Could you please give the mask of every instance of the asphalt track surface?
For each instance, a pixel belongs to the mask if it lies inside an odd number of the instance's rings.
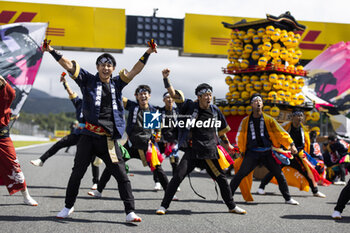
[[[75,148],[73,146],[67,154],[62,149],[54,156],[47,160],[43,167],[35,167],[28,162],[39,157],[52,144],[47,144],[36,147],[17,151],[18,157],[28,185],[30,193],[40,204],[36,208],[24,205],[20,193],[10,196],[4,186],[0,186],[0,232],[29,232],[33,233],[46,232],[270,232],[320,232],[350,232],[350,205],[343,211],[343,219],[335,221],[330,216],[336,203],[339,194],[343,186],[320,187],[319,190],[327,195],[325,199],[313,197],[311,193],[302,192],[294,188],[290,188],[293,198],[300,202],[299,206],[286,205],[276,185],[270,184],[266,187],[267,195],[263,196],[253,194],[254,202],[246,204],[239,191],[234,194],[237,205],[247,210],[247,215],[228,214],[226,206],[222,202],[220,196],[218,201],[214,183],[207,174],[194,172],[190,175],[192,183],[197,192],[206,197],[206,201],[200,198],[191,190],[187,177],[181,185],[181,191],[176,194],[180,201],[172,202],[167,214],[163,216],[156,215],[155,211],[160,205],[164,191],[153,192],[154,185],[152,175],[148,168],[143,166],[139,160],[130,160],[129,164],[132,175],[130,178],[136,205],[136,213],[143,219],[142,223],[136,224],[129,224],[125,222],[124,208],[116,188],[116,181],[112,178],[103,193],[102,199],[93,199],[87,194],[92,184],[91,167],[86,173],[82,181],[79,194],[75,206],[75,211],[69,219],[59,220],[54,216],[64,207],[65,190],[73,163]],[[170,179],[171,175],[169,159],[162,163]],[[253,183],[252,192],[256,192],[259,183],[256,179]],[[100,174],[105,166],[100,165]]]

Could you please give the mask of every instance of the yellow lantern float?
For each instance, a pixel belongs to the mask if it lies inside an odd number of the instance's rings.
[[[311,120],[314,121],[319,121],[320,117],[320,113],[316,111],[315,111],[311,113]]]
[[[266,104],[263,108],[263,112],[266,114],[270,115],[271,107],[267,105]]]

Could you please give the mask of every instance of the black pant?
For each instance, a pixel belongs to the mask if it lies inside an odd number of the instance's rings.
[[[57,142],[43,154],[40,158],[40,159],[43,163],[49,158],[55,154],[61,149],[65,147],[70,148],[68,147],[73,146],[77,144],[80,138],[80,135],[74,134],[69,134]],[[93,184],[98,183],[99,179],[99,167],[93,165],[94,157],[91,162],[93,179],[92,180]]]
[[[347,203],[349,202],[350,198],[350,181],[348,181],[347,185],[343,188],[338,198],[338,200],[335,208],[333,209],[340,212],[341,214],[344,209]]]
[[[177,156],[172,156],[174,157],[169,157],[169,161],[172,167],[172,176],[174,176],[176,168],[178,167],[179,161],[179,157]],[[153,178],[155,183],[159,182],[159,178],[154,172],[153,174]]]
[[[272,156],[272,151],[271,150],[264,152],[259,152],[247,151],[244,157],[240,168],[238,172],[230,182],[231,191],[233,195],[238,187],[242,179],[248,175],[252,171],[261,163],[276,177],[279,186],[279,190],[280,190],[283,196],[286,201],[290,200],[291,198],[286,180],[280,167]]]
[[[294,158],[290,160],[290,164],[289,166],[297,170],[305,177],[308,182],[311,189],[313,193],[317,193],[318,192],[318,188],[314,186],[314,184],[312,180],[309,176],[306,170],[303,165],[301,160],[298,156],[296,154]],[[264,189],[265,187],[271,180],[274,176],[270,171],[262,180],[260,185],[259,188]],[[282,165],[281,167],[283,167]]]
[[[156,167],[156,168],[153,172],[153,176],[159,177],[158,178],[164,190],[166,190],[167,186],[169,182],[167,177],[164,171],[161,166],[162,165],[160,165]],[[99,182],[97,190],[100,192],[102,192],[110,178],[111,174],[110,173],[107,169],[105,169],[102,174]],[[125,149],[127,149],[130,155],[130,158],[135,158],[140,159],[139,151],[138,150],[134,148],[129,146],[128,142],[125,143],[127,144],[124,144]],[[128,161],[128,159],[125,159],[125,161]],[[144,151],[145,153],[147,152],[145,151]]]
[[[82,179],[91,161],[95,154],[103,160],[107,168],[111,174],[117,180],[120,197],[123,200],[126,214],[133,212],[135,208],[134,201],[134,197],[132,193],[131,185],[125,169],[125,163],[122,157],[121,151],[116,140],[115,141],[115,148],[119,162],[115,163],[112,162],[108,151],[107,142],[107,137],[102,137],[98,138],[86,135],[82,135],[77,145],[77,152],[74,160],[74,164],[70,178],[68,184],[66,192],[65,207],[70,209],[74,204],[79,191],[79,187]]]
[[[162,206],[167,209],[171,203],[172,199],[181,183],[186,176],[193,171],[194,167],[204,167],[209,175],[218,183],[220,189],[221,195],[225,203],[229,209],[234,209],[236,205],[233,199],[231,191],[225,175],[222,170],[219,164],[218,159],[206,159],[208,160],[200,159],[191,159],[192,149],[190,148],[185,150],[185,153],[182,158],[177,168],[173,177],[172,178],[164,195],[161,205]]]
[[[40,158],[40,159],[43,163],[49,158],[55,154],[61,149],[67,147],[76,145],[79,140],[80,136],[81,135],[73,134],[69,134],[61,139],[57,142],[43,154]]]

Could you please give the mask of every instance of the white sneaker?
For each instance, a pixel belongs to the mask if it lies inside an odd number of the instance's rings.
[[[97,190],[92,190],[94,191],[89,191],[88,194],[89,195],[95,198],[101,198],[102,197],[102,193]]]
[[[159,215],[165,215],[167,211],[167,209],[165,209],[165,208],[161,206],[157,211],[156,209],[156,214]]]
[[[318,192],[313,194],[313,196],[323,198],[327,197],[326,196],[326,195],[318,191]]]
[[[342,186],[346,185],[346,182],[342,181],[338,181],[334,182],[334,185],[342,185]]]
[[[177,192],[180,192],[181,190],[179,186],[177,189]]]
[[[62,219],[66,218],[71,215],[74,211],[74,207],[70,208],[70,209],[65,207],[57,214],[56,218]]]
[[[91,188],[91,190],[97,190],[98,183],[97,185],[95,182]]]
[[[154,188],[155,191],[160,191],[162,188],[161,184],[158,182],[156,182]]]
[[[285,201],[286,204],[295,205],[300,205],[298,204],[300,203],[293,199],[289,199],[291,200]]]
[[[26,205],[33,206],[38,206],[38,203],[30,196],[26,197],[25,196],[23,200]]]
[[[229,210],[230,213],[242,214],[246,214],[247,213],[246,210],[243,209],[237,206],[233,209]]]
[[[42,167],[43,165],[43,163],[41,159],[34,159],[36,160],[31,160],[30,163],[35,166]]]
[[[265,195],[267,193],[263,190],[265,189],[260,188],[257,190],[257,194],[261,195]]]
[[[342,217],[340,212],[338,211],[334,211],[331,216],[332,216],[333,219],[341,219]]]
[[[143,220],[133,212],[130,212],[126,217],[126,222],[140,222]]]

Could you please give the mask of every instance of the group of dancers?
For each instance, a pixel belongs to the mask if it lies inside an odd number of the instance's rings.
[[[217,105],[211,104],[213,89],[209,84],[203,83],[197,86],[195,93],[198,99],[192,100],[184,97],[184,93],[171,85],[169,76],[170,70],[165,68],[162,72],[164,86],[167,91],[163,96],[165,106],[161,108],[150,104],[151,88],[147,85],[139,85],[134,93],[136,101],[128,100],[122,96],[122,91],[143,69],[152,53],[157,52],[157,46],[150,46],[129,72],[124,68],[113,78],[112,74],[116,67],[116,62],[113,56],[107,53],[100,55],[96,61],[96,67],[98,72],[94,75],[83,69],[76,61],[68,59],[49,45],[42,47],[44,52],[49,52],[60,65],[64,68],[79,87],[83,96],[81,100],[71,89],[62,75],[61,81],[76,109],[76,117],[79,123],[77,128],[69,135],[58,142],[38,159],[30,161],[34,166],[42,166],[46,160],[64,146],[76,145],[77,149],[72,170],[66,191],[64,208],[57,214],[57,218],[66,218],[74,212],[74,205],[78,194],[81,181],[89,165],[93,164],[93,189],[89,195],[99,198],[112,175],[116,179],[120,197],[124,204],[127,222],[142,222],[141,218],[135,213],[135,203],[129,178],[127,174],[128,169],[126,161],[135,157],[151,169],[155,182],[160,184],[164,191],[164,197],[155,214],[162,215],[167,213],[171,201],[177,200],[176,193],[185,177],[197,167],[205,169],[212,179],[218,183],[222,198],[230,213],[246,214],[246,211],[235,204],[233,196],[238,187],[258,165],[263,164],[270,172],[262,181],[258,193],[263,195],[266,184],[275,177],[286,204],[296,205],[300,204],[291,197],[286,179],[282,170],[282,164],[288,165],[299,171],[306,179],[315,197],[325,198],[326,196],[317,189],[318,177],[306,157],[310,147],[310,137],[301,122],[304,116],[301,109],[293,109],[292,121],[282,126],[272,117],[263,113],[263,99],[257,92],[250,97],[252,113],[243,119],[238,130],[236,141],[242,157],[234,178],[229,183],[220,162],[219,144],[229,151],[234,149],[226,134],[231,130]],[[9,136],[10,106],[14,96],[14,91],[4,78],[0,76],[0,176],[0,184],[5,184],[11,194],[21,190],[26,204],[34,206],[39,205],[29,194],[12,142]],[[169,121],[183,121],[191,123],[178,128],[169,127],[158,130],[143,127],[145,112],[156,112]],[[332,217],[338,220],[350,197],[350,187],[349,182],[340,195]],[[173,170],[173,175],[170,182],[162,167],[163,158],[162,153],[169,157]],[[102,160],[106,166],[99,180],[96,157]],[[126,130],[128,138],[123,146],[118,141]],[[124,119],[124,108],[129,111],[127,125]],[[179,163],[178,149],[180,148],[184,153]],[[283,157],[283,153],[278,152],[290,150],[289,156]],[[177,108],[173,107],[176,102]]]

